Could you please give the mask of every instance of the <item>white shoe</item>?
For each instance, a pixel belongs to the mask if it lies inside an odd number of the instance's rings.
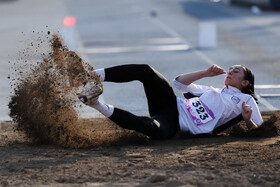
[[[79,94],[78,95],[79,100],[85,104],[88,105],[93,105],[97,103],[98,101],[99,96],[103,93],[103,91],[102,87],[95,83],[93,87],[92,87],[88,90]]]

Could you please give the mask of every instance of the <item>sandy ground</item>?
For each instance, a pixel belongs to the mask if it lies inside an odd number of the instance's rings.
[[[42,145],[30,142],[21,132],[15,131],[13,122],[1,122],[0,139],[0,186],[108,186],[280,186],[280,137],[258,138],[235,137],[222,135],[216,136],[183,137],[165,141],[153,141],[141,135],[118,129],[106,119],[91,119],[84,122],[84,129],[91,131],[93,122],[99,126],[98,130],[107,136],[111,136],[110,142],[101,146],[79,149],[64,148],[54,145]],[[270,116],[267,112],[264,117]],[[114,133],[119,135],[114,137]]]

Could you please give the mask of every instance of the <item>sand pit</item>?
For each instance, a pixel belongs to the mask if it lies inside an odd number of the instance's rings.
[[[227,133],[231,136],[242,137],[276,137],[280,135],[280,113],[278,112],[271,112],[270,115],[267,115],[267,112],[263,112],[262,115],[264,118],[264,123],[258,128],[250,130],[247,129],[245,122],[241,122],[230,129],[229,129]]]
[[[20,131],[13,131],[11,122],[1,123],[0,140],[0,169],[1,175],[0,186],[17,186],[21,185],[32,186],[143,186],[264,186],[278,186],[280,182],[280,140],[279,136],[267,138],[255,137],[235,137],[226,135],[182,138],[165,141],[153,141],[138,134],[127,132],[118,131],[110,121],[103,118],[83,121],[83,130],[90,134],[99,134],[100,141],[107,142],[107,146],[94,147],[83,149],[70,149],[48,144],[35,144],[31,141]],[[264,114],[268,119],[273,113]],[[120,136],[114,137],[118,132]],[[94,128],[95,132],[91,132]]]

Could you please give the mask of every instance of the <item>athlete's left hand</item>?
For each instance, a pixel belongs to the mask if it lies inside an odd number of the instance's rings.
[[[246,122],[249,121],[250,121],[252,113],[252,111],[253,111],[251,106],[245,103],[247,102],[243,101],[242,106],[242,115],[243,117]]]

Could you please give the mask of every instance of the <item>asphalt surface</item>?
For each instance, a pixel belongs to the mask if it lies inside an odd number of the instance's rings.
[[[96,69],[106,67],[123,64],[149,64],[159,71],[171,82],[174,77],[181,73],[195,71],[207,68],[214,63],[226,69],[235,64],[243,64],[250,68],[255,74],[256,93],[260,102],[259,106],[262,111],[280,109],[280,77],[279,73],[280,67],[279,62],[280,52],[280,11],[262,10],[257,14],[252,12],[251,7],[237,6],[228,6],[218,2],[205,1],[177,0],[170,1],[166,0],[126,0],[116,1],[112,0],[52,1],[2,1],[0,3],[0,16],[3,24],[0,26],[1,40],[0,46],[1,80],[1,97],[0,120],[9,120],[7,106],[11,89],[6,78],[10,71],[7,62],[14,60],[19,47],[25,47],[17,43],[23,40],[21,32],[27,33],[24,38],[32,37],[32,30],[43,30],[47,31],[46,27],[59,30],[68,29],[63,27],[62,23],[65,16],[75,16],[77,21],[74,28],[75,36],[76,51]],[[104,93],[101,98],[105,102],[141,115],[148,115],[147,105],[142,85],[136,81],[122,84],[104,83]],[[198,44],[199,23],[210,22],[216,25],[218,40],[217,48],[201,48]],[[215,78],[203,79],[196,83],[211,85],[215,87],[222,87],[224,76],[220,76]],[[99,114],[92,109],[84,108],[83,117],[93,117]],[[74,38],[68,36],[64,38],[68,42]],[[32,11],[27,11],[32,7]]]
[[[8,106],[12,90],[10,86],[10,79],[8,79],[12,73],[11,67],[19,60],[19,52],[24,50],[29,47],[31,42],[38,38],[38,33],[44,32],[46,35],[48,30],[59,30],[63,26],[62,23],[63,19],[67,14],[64,2],[52,0],[48,1],[44,1],[30,0],[26,1],[22,0],[0,0],[0,22],[1,20],[0,29],[0,62],[1,66],[0,73],[0,121],[5,121],[10,120]],[[33,56],[28,60],[38,60],[38,56]],[[41,47],[42,52],[47,49],[45,48]]]

